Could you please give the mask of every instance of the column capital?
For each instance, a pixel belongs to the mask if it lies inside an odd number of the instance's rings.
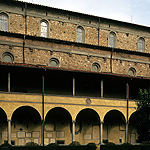
[[[73,120],[72,119],[72,123],[75,123],[77,121]]]
[[[10,121],[11,123],[12,120],[11,119],[7,119],[8,123]]]
[[[104,124],[104,121],[100,121],[101,124]]]

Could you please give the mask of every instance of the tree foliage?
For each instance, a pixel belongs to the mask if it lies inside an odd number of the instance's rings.
[[[139,142],[146,141],[150,141],[150,96],[147,90],[142,91],[141,88],[139,94],[139,99],[137,103],[137,116],[136,121],[137,131],[139,136],[138,137]]]

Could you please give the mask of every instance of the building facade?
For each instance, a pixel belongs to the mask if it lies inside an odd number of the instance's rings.
[[[139,89],[149,89],[150,69],[150,28],[143,26],[104,18],[85,14],[58,9],[34,4],[11,0],[0,1],[0,128],[0,145],[6,141],[14,145],[24,145],[29,142],[34,142],[43,145],[47,145],[50,143],[69,144],[73,141],[79,141],[81,145],[93,142],[97,144],[101,144],[105,142],[123,143],[127,142],[136,144],[138,135],[136,129],[134,118],[136,114],[136,101],[138,98]]]

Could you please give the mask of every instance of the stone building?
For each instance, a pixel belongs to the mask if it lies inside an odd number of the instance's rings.
[[[53,8],[34,4],[11,0],[1,0],[0,3],[0,145],[6,141],[14,145],[24,145],[28,142],[34,142],[41,145],[50,143],[69,144],[73,141],[79,141],[81,145],[93,142],[97,144],[105,142],[123,143],[128,142],[133,143],[137,142],[137,135],[134,118],[136,109],[136,101],[138,98],[139,89],[149,89],[150,69],[150,28],[145,26],[123,22],[85,14]]]

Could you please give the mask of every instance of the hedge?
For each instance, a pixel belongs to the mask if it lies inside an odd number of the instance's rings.
[[[100,150],[150,150],[150,145],[101,145],[100,148]]]

